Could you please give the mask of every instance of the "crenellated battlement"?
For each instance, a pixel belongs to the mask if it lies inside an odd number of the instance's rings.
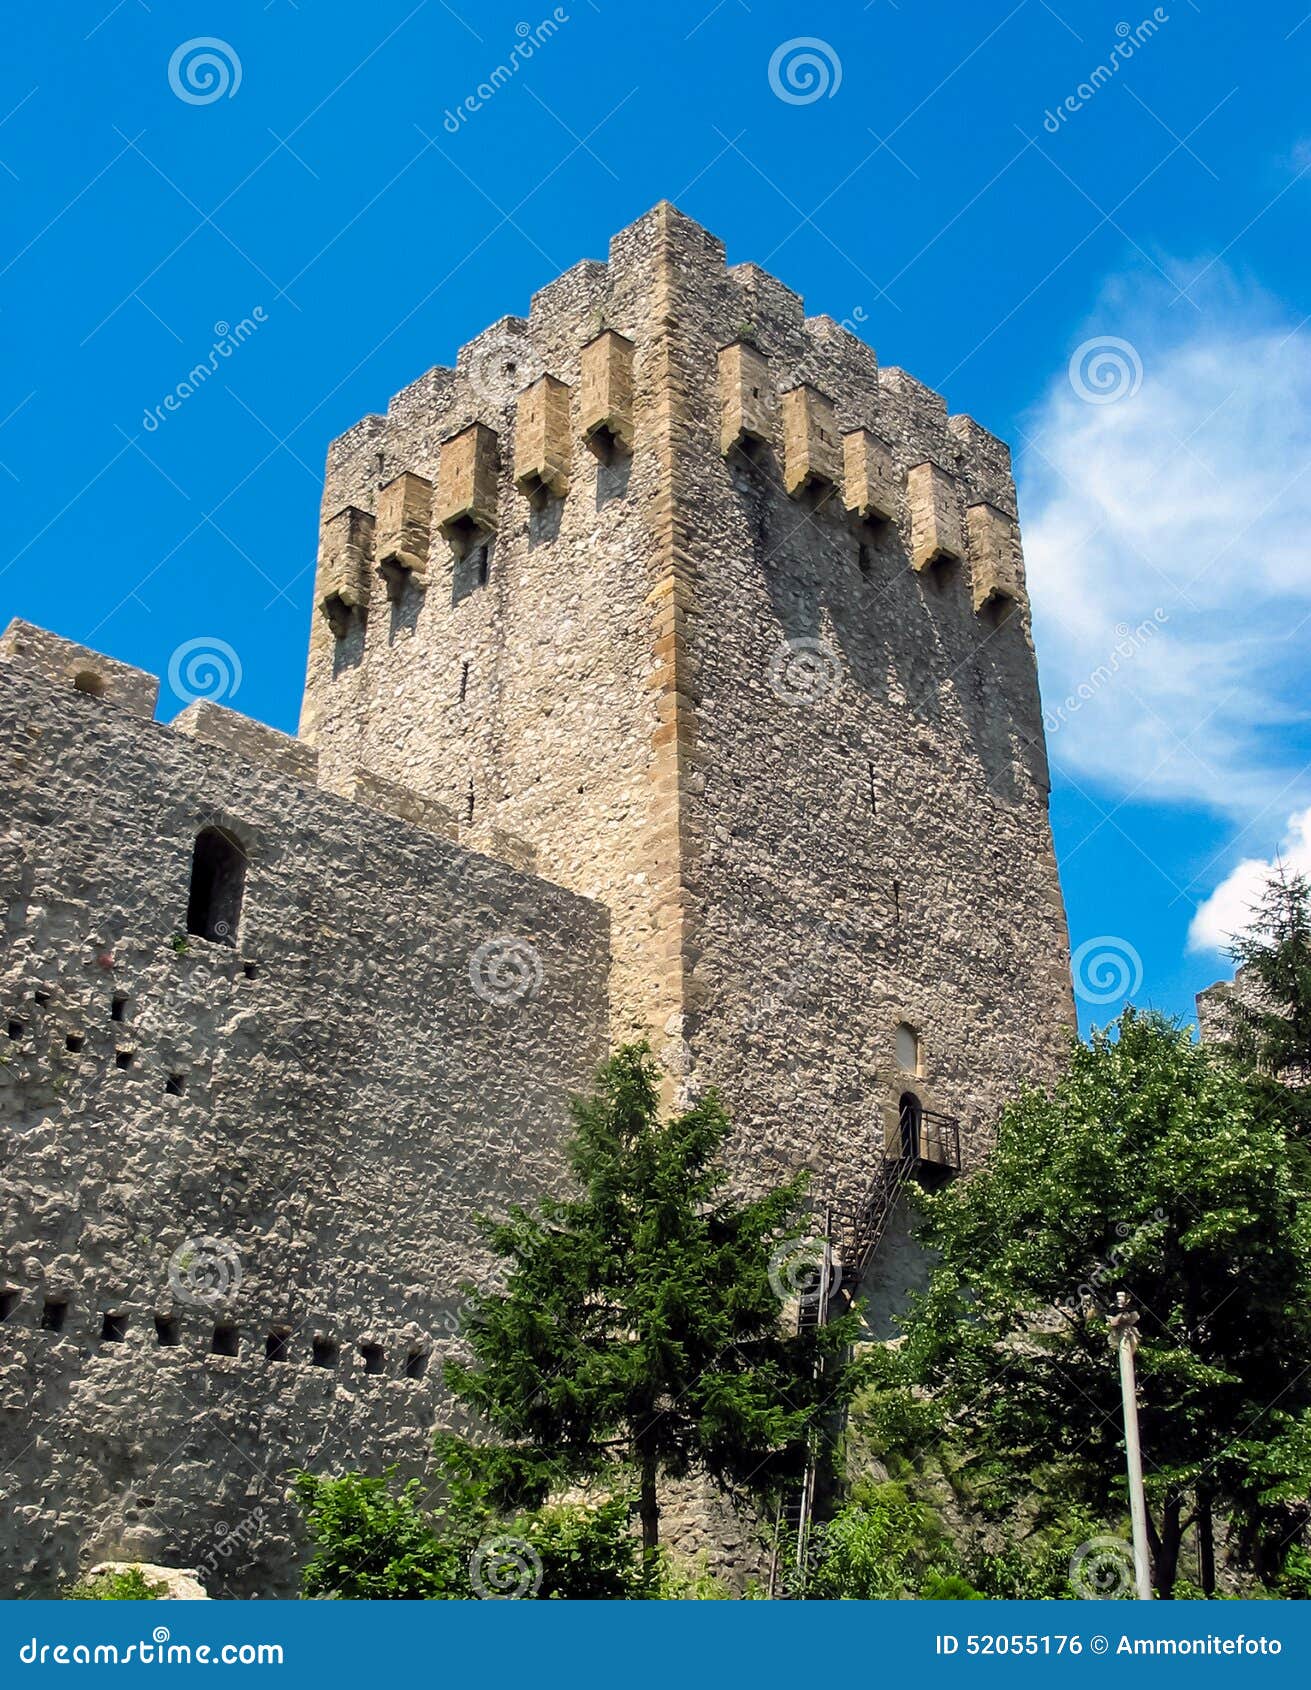
[[[949,416],[945,399],[899,369],[880,368],[875,351],[828,316],[805,317],[804,300],[755,264],[725,265],[722,243],[668,207],[660,207],[614,238],[607,263],[584,262],[534,294],[529,317],[506,316],[460,349],[454,369],[436,368],[394,397],[384,419],[368,418],[329,452],[316,600],[338,642],[365,621],[376,598],[395,604],[407,586],[443,588],[472,550],[521,528],[556,501],[585,497],[594,477],[585,453],[606,463],[651,449],[661,425],[661,395],[649,369],[651,343],[681,319],[653,316],[649,281],[662,230],[675,228],[683,244],[682,306],[717,343],[692,371],[691,403],[719,408],[721,452],[747,451],[773,466],[789,496],[807,499],[832,491],[853,520],[909,525],[905,548],[917,568],[949,559],[967,567],[974,607],[1026,603],[1019,548],[993,522],[965,521],[966,510],[982,505],[1014,521],[1014,490],[1006,447],[966,416]]]

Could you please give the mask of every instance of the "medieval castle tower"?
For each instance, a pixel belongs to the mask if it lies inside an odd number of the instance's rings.
[[[527,319],[505,318],[330,447],[301,734],[294,740],[205,701],[158,725],[155,678],[20,623],[0,639],[0,899],[7,1036],[0,1057],[4,1254],[0,1262],[0,1560],[9,1594],[45,1593],[88,1559],[120,1555],[199,1567],[214,1594],[287,1591],[296,1559],[285,1476],[300,1465],[422,1468],[465,1282],[485,1266],[471,1216],[540,1194],[558,1179],[566,1104],[615,1041],[647,1034],[679,1094],[718,1085],[736,1117],[738,1174],[747,1180],[810,1166],[816,1192],[851,1203],[903,1143],[906,1100],[941,1127],[913,1147],[925,1161],[978,1160],[1002,1103],[1022,1081],[1052,1075],[1074,1023],[1064,918],[1048,821],[1046,763],[1009,455],[1002,444],[753,266],[726,267],[720,242],[664,204],[535,296]]]

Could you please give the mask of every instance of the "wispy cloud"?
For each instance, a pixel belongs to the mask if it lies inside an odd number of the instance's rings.
[[[1194,294],[1200,313],[1178,303],[1170,285],[1136,276],[1109,283],[1094,315],[1061,356],[1059,374],[1026,426],[1019,463],[1028,562],[1045,701],[1050,709],[1103,671],[1123,634],[1155,616],[1161,630],[1052,735],[1052,761],[1072,776],[1119,797],[1198,804],[1251,825],[1258,841],[1311,795],[1305,677],[1311,615],[1311,326],[1291,322],[1277,304],[1214,265]],[[1114,399],[1065,365],[1069,356],[1097,338],[1129,344],[1143,371]]]
[[[1279,862],[1287,872],[1311,876],[1311,808],[1289,818],[1287,830],[1276,859],[1248,858],[1238,863],[1196,912],[1189,931],[1189,949],[1195,951],[1226,951],[1233,937],[1251,927],[1254,912]]]

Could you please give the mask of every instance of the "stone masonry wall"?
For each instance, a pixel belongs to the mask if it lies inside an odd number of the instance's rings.
[[[315,616],[302,729],[335,777],[357,763],[416,787],[527,842],[541,872],[605,902],[613,915],[615,1035],[644,1027],[682,1087],[720,1084],[738,1119],[744,1173],[812,1166],[818,1190],[858,1197],[893,1134],[901,1092],[961,1119],[967,1164],[986,1149],[998,1107],[1022,1080],[1051,1076],[1074,1026],[1066,929],[1047,815],[1048,780],[1009,456],[1004,445],[825,317],[806,319],[801,299],[753,264],[726,268],[721,243],[666,204],[614,238],[607,264],[582,264],[536,295],[528,319],[505,319],[330,450],[320,586],[340,568],[341,509],[377,512],[379,488],[409,469],[438,487],[422,577],[410,576],[397,604],[373,595],[343,631]],[[498,482],[481,484],[481,519],[492,531],[486,584],[475,584],[437,521],[475,422],[497,437]],[[601,462],[588,446],[588,348],[608,329],[632,344],[631,438]],[[520,410],[538,443],[562,408],[568,422],[543,484],[517,481]],[[915,1073],[898,1065],[895,1035],[904,1021],[920,1038]]]
[[[0,644],[0,977],[8,1035],[0,1037],[0,1472],[0,1591],[44,1595],[93,1560],[136,1558],[198,1567],[212,1595],[291,1593],[299,1551],[285,1483],[296,1466],[423,1469],[464,1284],[488,1268],[471,1218],[557,1185],[568,1095],[586,1085],[607,1044],[607,919],[597,904],[367,806],[314,788],[311,750],[212,706],[193,707],[173,730],[152,722],[153,679],[18,624]],[[244,900],[235,946],[184,934],[193,841],[206,824],[228,829],[248,855]]]

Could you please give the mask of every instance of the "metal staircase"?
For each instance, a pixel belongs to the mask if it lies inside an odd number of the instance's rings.
[[[959,1123],[955,1118],[923,1110],[915,1100],[911,1112],[903,1101],[899,1152],[885,1155],[865,1196],[856,1205],[830,1206],[825,1213],[821,1257],[800,1280],[796,1324],[797,1334],[828,1324],[830,1302],[835,1294],[854,1290],[877,1255],[906,1184],[923,1167],[935,1167],[946,1173],[960,1168]],[[814,1511],[817,1470],[812,1434],[812,1454],[798,1486],[783,1496],[777,1511],[768,1585],[770,1599],[786,1599],[803,1591],[810,1531]],[[788,1564],[795,1568],[796,1576],[792,1589],[787,1587]]]

